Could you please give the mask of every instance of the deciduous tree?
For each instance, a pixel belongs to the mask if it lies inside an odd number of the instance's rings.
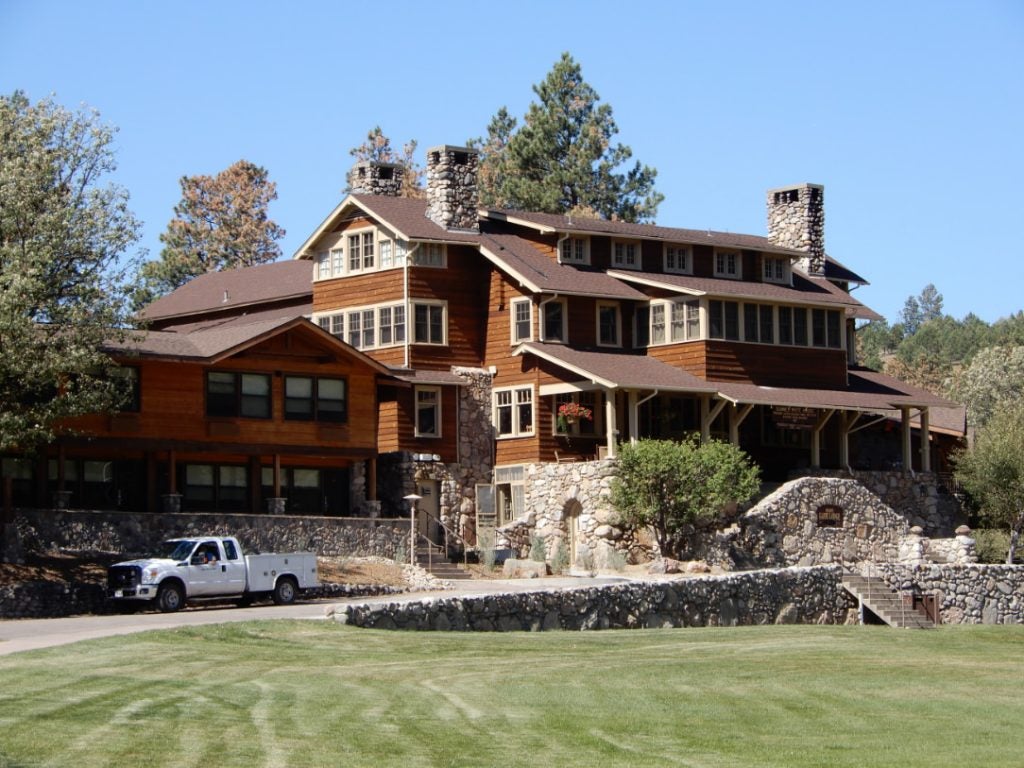
[[[720,516],[727,505],[747,502],[759,490],[759,470],[742,450],[730,443],[714,440],[701,444],[697,436],[683,441],[645,440],[622,446],[619,465],[619,475],[612,483],[612,502],[626,523],[635,526],[649,526],[653,528],[662,553],[674,555],[680,534],[685,526]]]
[[[581,68],[568,52],[563,54],[542,83],[533,87],[537,100],[530,105],[519,130],[513,132],[514,124],[503,107],[492,121],[484,145],[493,144],[490,152],[485,153],[482,180],[487,186],[481,191],[482,199],[492,200],[511,208],[564,214],[574,209],[592,210],[603,218],[637,222],[653,220],[663,196],[654,189],[656,170],[637,162],[631,167],[626,167],[633,154],[629,146],[612,142],[618,131],[610,105],[600,104],[597,92],[583,80]]]
[[[282,255],[278,242],[285,234],[285,230],[268,217],[268,206],[277,196],[275,183],[269,180],[267,170],[246,160],[240,160],[214,176],[200,175],[181,178],[182,199],[174,208],[175,215],[159,238],[164,245],[159,259],[142,265],[141,275],[143,286],[136,298],[136,305],[140,306],[179,287],[195,277],[208,272],[256,265],[276,260]]]
[[[1004,347],[997,346],[984,349],[976,354],[968,367],[957,377],[951,392],[952,397],[966,406],[968,422],[973,426],[983,427],[1001,406],[1024,402],[1024,346]]]
[[[986,524],[1009,531],[1008,564],[1013,562],[1024,525],[1024,401],[1019,400],[1001,405],[977,433],[973,446],[956,457],[956,476],[979,507],[979,515]]]
[[[52,439],[66,418],[110,409],[124,393],[107,374],[113,364],[101,349],[104,342],[124,334],[129,314],[127,273],[135,267],[130,258],[124,266],[118,262],[138,239],[139,224],[128,209],[126,191],[104,179],[116,167],[112,146],[114,129],[102,123],[94,110],[69,111],[48,98],[33,105],[21,91],[0,99],[0,452],[28,452]]]

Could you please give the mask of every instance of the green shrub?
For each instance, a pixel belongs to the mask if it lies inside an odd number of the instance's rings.
[[[570,564],[568,552],[563,539],[559,538],[556,543],[550,564],[552,573],[557,574],[565,573],[568,569]]]
[[[972,531],[971,535],[976,543],[976,554],[980,563],[1005,564],[1009,547],[1009,535],[1007,531],[995,529],[980,529]]]
[[[546,562],[546,550],[544,540],[541,536],[535,534],[531,536],[531,545],[529,557],[532,560],[536,562]]]

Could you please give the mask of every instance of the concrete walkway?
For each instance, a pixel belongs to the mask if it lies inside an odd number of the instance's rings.
[[[85,640],[156,630],[234,622],[274,619],[322,619],[334,613],[334,606],[341,604],[381,604],[407,602],[436,598],[536,591],[561,590],[629,582],[625,577],[550,577],[534,579],[456,580],[451,582],[453,589],[410,592],[390,595],[296,602],[290,606],[261,605],[243,608],[222,604],[205,605],[170,614],[151,612],[132,614],[43,619],[0,620],[0,655],[58,646]]]

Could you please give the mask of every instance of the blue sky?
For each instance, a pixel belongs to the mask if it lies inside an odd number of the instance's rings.
[[[555,2],[476,3],[464,2],[199,2],[0,0],[0,93],[22,88],[34,102],[51,93],[65,106],[90,105],[117,128],[118,181],[130,191],[133,211],[145,222],[143,245],[155,259],[184,175],[216,173],[242,157],[265,167],[279,188],[270,215],[288,231],[282,249],[289,257],[338,202],[353,148],[378,123],[396,145],[416,138],[421,165],[426,147],[482,135],[491,116],[503,105],[520,119],[533,96],[532,89],[566,50],[582,64],[584,77],[614,110],[622,140],[640,161],[658,169],[657,187],[665,196],[657,223],[764,235],[766,189],[807,181],[826,185],[826,250],[872,281],[854,295],[893,321],[907,298],[932,282],[945,297],[945,311],[959,318],[971,310],[989,322],[1023,308],[1024,254],[1019,233],[1024,199],[1024,2],[1017,0],[858,2]]]

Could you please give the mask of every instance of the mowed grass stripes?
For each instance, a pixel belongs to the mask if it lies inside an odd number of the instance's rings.
[[[927,633],[879,627],[765,627],[562,633],[459,634],[377,632],[318,622],[269,621],[147,633],[0,658],[0,766],[383,766],[681,765],[686,766],[1024,766],[1024,627],[945,628]]]

